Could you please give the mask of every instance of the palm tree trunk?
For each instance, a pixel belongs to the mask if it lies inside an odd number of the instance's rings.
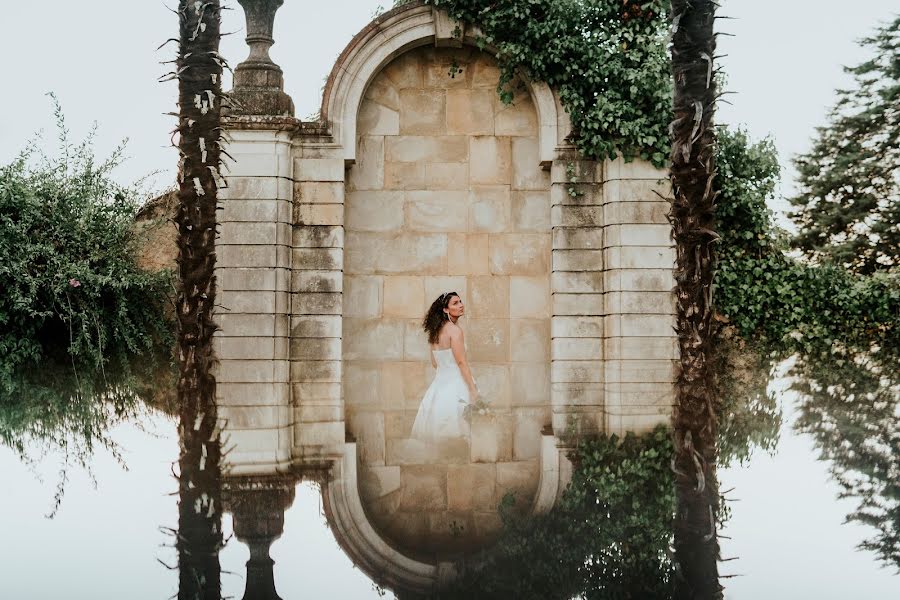
[[[221,520],[221,447],[215,401],[216,381],[211,372],[215,360],[212,349],[213,320],[217,185],[220,154],[219,150],[222,64],[218,55],[220,35],[220,4],[218,0],[195,2],[179,0],[179,47],[176,73],[179,84],[179,207],[176,215],[179,277],[176,305],[178,324],[179,379],[177,383],[181,447],[179,458],[179,515],[177,545],[179,568],[179,600],[219,599],[221,595],[219,553],[222,543]]]
[[[675,453],[674,462],[677,508],[674,530],[676,572],[675,597],[681,599],[723,598],[718,576],[719,549],[716,528],[716,518],[719,498],[716,477],[717,398],[711,356],[714,351],[712,288],[715,260],[713,245],[718,237],[714,232],[715,174],[715,134],[712,121],[715,99],[715,83],[713,75],[715,1],[710,0],[672,0],[672,65],[674,81],[674,120],[672,130],[671,180],[674,194],[670,216],[676,248],[676,272],[677,328],[680,350],[680,369],[676,384],[676,402],[673,418]]]

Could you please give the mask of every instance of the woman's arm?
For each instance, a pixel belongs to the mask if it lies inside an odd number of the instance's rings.
[[[433,352],[434,348],[433,349],[429,343],[429,354],[432,366],[435,370],[437,367],[436,360]]]
[[[479,393],[467,361],[466,352],[464,342],[464,337],[462,329],[458,327],[454,327],[450,332],[451,349],[454,357],[460,369],[462,375],[469,388],[470,394],[470,402],[474,402],[478,397]]]

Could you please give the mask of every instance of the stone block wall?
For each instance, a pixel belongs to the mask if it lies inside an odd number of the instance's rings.
[[[553,431],[559,436],[574,432],[580,433],[601,431],[605,428],[604,413],[603,373],[601,369],[604,307],[603,296],[603,234],[602,191],[599,174],[600,169],[596,162],[580,160],[573,149],[561,153],[551,168],[551,215],[553,230],[552,290],[553,294],[552,341],[552,383]]]
[[[292,393],[295,429],[294,434],[294,457],[311,463],[337,456],[345,439],[345,427],[341,388],[343,372],[341,350],[344,279],[344,161],[335,145],[311,139],[294,151],[293,216],[292,247],[293,267],[291,283],[291,327],[290,344]]]
[[[674,333],[675,313],[672,270],[675,258],[667,217],[670,186],[665,172],[639,160],[628,164],[619,159],[603,164],[603,279],[604,301],[603,372],[606,424],[608,432],[643,431],[669,419],[674,401],[674,366],[678,356],[677,339]]]
[[[669,418],[674,397],[672,385],[677,348],[674,332],[674,307],[672,269],[675,258],[667,218],[669,185],[664,172],[642,161],[625,162],[621,159],[601,163],[581,160],[572,150],[562,151],[552,167],[553,285],[552,372],[553,406],[553,430],[559,435],[573,427],[577,431],[603,431],[621,434],[627,431],[644,431]]]
[[[551,209],[549,173],[539,164],[537,116],[529,94],[521,87],[511,106],[502,105],[495,90],[500,76],[493,57],[473,49],[422,47],[392,60],[370,84],[359,110],[357,160],[347,174],[343,306],[343,389],[348,431],[358,443],[361,498],[381,531],[413,551],[444,551],[490,537],[499,526],[495,509],[504,492],[518,490],[522,504],[529,504],[538,486],[541,430],[550,424]],[[426,309],[438,295],[456,290],[468,307],[462,324],[473,372],[494,415],[473,422],[471,445],[460,439],[433,447],[408,437],[421,399],[433,376],[427,340],[420,326]],[[454,536],[452,522],[467,532]]]
[[[291,137],[285,133],[241,129],[237,124],[230,132],[228,152],[235,160],[227,162],[228,187],[220,191],[220,236],[217,240],[217,300],[214,317],[220,328],[213,340],[219,363],[216,373],[219,414],[225,425],[226,445],[232,448],[229,458],[233,474],[267,472],[290,468],[293,417],[290,405],[289,335],[291,252]]]

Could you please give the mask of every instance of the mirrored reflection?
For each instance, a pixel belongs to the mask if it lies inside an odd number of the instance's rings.
[[[861,543],[860,548],[872,553],[888,567],[900,570],[900,381],[897,360],[886,350],[865,354],[852,354],[837,347],[829,356],[799,359],[792,369],[793,389],[800,393],[799,414],[796,425],[799,431],[811,435],[822,459],[828,461],[830,474],[842,489],[842,497],[851,499],[857,508],[846,516],[848,520],[870,526],[876,532]]]
[[[174,406],[173,375],[171,364],[162,353],[148,357],[140,363],[112,359],[106,367],[77,369],[52,361],[21,374],[4,392],[0,401],[0,445],[11,449],[23,463],[33,464],[50,455],[58,465],[55,496],[48,515],[54,515],[62,503],[70,468],[84,470],[90,473],[95,453],[101,449],[108,451],[123,465],[122,450],[108,434],[113,428],[127,422],[140,422],[151,411],[159,410],[171,414]]]
[[[284,530],[284,513],[292,506],[298,482],[304,479],[320,482],[328,525],[344,550],[380,589],[394,593],[398,598],[510,598],[572,598],[589,594],[614,597],[669,598],[674,567],[669,552],[674,501],[670,469],[671,449],[670,432],[663,426],[644,436],[582,438],[565,449],[572,483],[559,490],[553,508],[544,514],[533,514],[532,500],[508,491],[492,510],[500,526],[491,540],[470,551],[460,551],[461,543],[429,558],[402,553],[374,528],[365,533],[348,527],[350,515],[337,513],[362,509],[356,517],[367,518],[361,502],[354,509],[343,495],[356,484],[341,477],[350,474],[340,468],[306,470],[291,474],[223,475],[221,491],[225,510],[232,513],[235,539],[248,547],[244,599],[280,599],[270,547],[280,536],[302,534]],[[438,541],[423,539],[420,543],[440,548]],[[400,494],[411,493],[416,499],[416,490],[401,487]],[[207,538],[214,537],[215,528],[209,528]],[[205,490],[212,497],[216,490]]]
[[[257,460],[256,474],[227,465],[217,477],[207,443],[206,458],[193,428],[181,429],[182,443],[198,450],[189,454],[196,483],[184,487],[182,505],[190,508],[177,530],[196,560],[181,567],[193,580],[216,578],[223,511],[232,515],[234,535],[228,543],[248,547],[250,558],[241,574],[245,598],[279,598],[278,585],[296,577],[291,563],[271,560],[270,548],[280,537],[295,539],[305,533],[284,527],[284,512],[292,508],[296,485],[303,480],[319,483],[327,523],[349,558],[391,597],[492,598],[669,597],[672,585],[671,524],[674,499],[671,489],[670,433],[663,429],[649,436],[630,436],[616,442],[604,437],[560,440],[562,481],[571,481],[557,489],[552,510],[537,515],[533,511],[534,495],[504,491],[492,509],[499,529],[480,547],[470,541],[470,550],[459,543],[442,553],[416,555],[393,545],[386,532],[374,526],[366,533],[358,525],[373,522],[371,505],[347,501],[348,491],[363,486],[357,445],[356,466],[344,457],[317,459],[305,468],[286,468],[276,460]],[[835,360],[795,361],[789,370],[792,399],[796,398],[795,428],[815,441],[820,458],[827,460],[832,476],[856,508],[848,517],[867,526],[868,536],[859,551],[893,570],[897,564],[897,381],[881,362],[837,355]],[[781,426],[777,397],[764,395],[771,372],[766,368],[733,375],[743,386],[730,414],[723,416],[722,437],[722,461],[752,465],[755,458],[770,450]],[[235,455],[268,454],[244,440],[229,448]],[[412,479],[401,483],[395,492],[425,501]],[[834,500],[811,490],[810,505]],[[742,510],[741,504],[727,505],[723,519]],[[443,551],[440,543],[424,539],[421,543]],[[157,390],[149,397],[164,398],[167,393]],[[740,572],[740,559],[728,567]],[[473,496],[481,483],[467,488]],[[766,577],[765,573],[750,573],[747,577]]]
[[[175,545],[178,556],[178,571],[179,577],[178,600],[221,598],[221,571],[219,553],[223,546],[222,517],[222,446],[215,402],[205,401],[206,395],[202,394],[187,395],[179,409],[179,433],[180,451],[178,461],[178,523]]]
[[[620,437],[598,435],[554,441],[562,475],[548,510],[534,510],[542,483],[497,492],[497,480],[482,475],[499,466],[472,462],[419,464],[411,476],[384,482],[361,464],[357,443],[348,444],[356,453],[279,474],[274,463],[256,473],[222,477],[224,509],[233,513],[235,538],[249,547],[245,598],[278,598],[275,565],[269,554],[270,545],[282,535],[300,534],[284,530],[284,511],[292,505],[296,483],[304,479],[320,482],[327,521],[341,547],[378,587],[401,598],[576,598],[673,598],[672,521],[675,509],[671,467],[671,430],[661,426],[649,434]],[[897,560],[896,528],[890,517],[896,514],[896,384],[873,364],[843,362],[838,364],[796,362],[791,371],[793,393],[800,394],[798,429],[813,436],[823,458],[832,461],[832,474],[848,495],[858,499],[859,510],[848,517],[873,526],[877,532],[862,548],[886,563]],[[744,372],[731,372],[732,406],[723,415],[721,463],[749,463],[757,452],[772,452],[782,423],[777,398],[766,390],[773,372],[768,365],[743,364]],[[430,485],[452,498],[455,485],[465,488],[444,531],[381,526],[419,511],[425,524],[436,501]],[[365,485],[394,486],[390,503],[361,493]],[[490,516],[497,527],[487,536],[466,530],[476,519]],[[719,519],[726,522],[736,507],[725,505]],[[433,473],[453,474],[436,484]]]
[[[317,481],[329,527],[346,554],[381,589],[400,598],[574,598],[671,598],[675,568],[671,549],[674,502],[671,469],[671,431],[662,428],[646,435],[609,438],[602,435],[560,438],[542,435],[539,467],[516,479],[502,462],[472,460],[472,440],[449,441],[428,451],[428,457],[393,479],[387,469],[366,463],[360,449],[366,440],[346,441],[346,454],[328,456],[320,453],[285,461],[279,435],[239,435],[240,414],[230,408],[228,424],[218,416],[218,405],[179,413],[181,447],[177,541],[185,556],[178,566],[183,598],[193,598],[200,581],[213,590],[222,570],[219,555],[224,543],[242,544],[250,550],[243,577],[244,599],[279,599],[278,578],[293,577],[289,564],[278,566],[271,557],[271,545],[283,536],[303,536],[303,532],[284,528],[284,512],[292,507],[298,482]],[[898,535],[898,384],[889,354],[852,355],[840,351],[794,360],[789,369],[791,402],[796,399],[795,429],[814,440],[820,459],[827,460],[832,477],[855,507],[847,519],[866,525],[869,533],[859,550],[890,569],[900,566]],[[778,398],[770,392],[773,366],[738,347],[724,351],[723,409],[720,446],[722,464],[749,464],[762,453],[773,452],[782,424]],[[138,407],[173,408],[171,386],[134,383],[105,391],[105,402],[126,397]],[[226,511],[232,515],[234,535],[230,542],[223,539],[222,518]],[[51,421],[43,421],[40,429],[59,436],[66,433]],[[406,527],[417,515],[435,530]],[[742,507],[726,504],[720,520],[725,521]],[[17,431],[32,436],[34,419]],[[551,473],[557,485],[546,488]],[[220,451],[220,435],[229,451]],[[171,381],[160,375],[155,383]]]
[[[281,599],[276,590],[274,574],[274,561],[270,555],[270,547],[284,532],[284,513],[293,504],[298,478],[289,476],[226,478],[224,491],[225,507],[233,516],[234,537],[249,548],[250,557],[246,564],[245,599],[276,600]]]

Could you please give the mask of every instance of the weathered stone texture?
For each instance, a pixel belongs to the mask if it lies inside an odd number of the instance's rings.
[[[518,92],[511,107],[497,101],[496,85],[499,74],[492,59],[472,50],[422,48],[395,58],[369,86],[360,114],[356,163],[350,169],[345,208],[342,351],[344,400],[349,413],[348,428],[359,444],[362,465],[371,470],[362,497],[385,534],[406,538],[414,531],[445,539],[454,520],[475,529],[475,513],[481,535],[498,531],[495,461],[531,464],[518,472],[534,474],[534,481],[518,488],[536,488],[539,433],[550,421],[551,212],[548,173],[539,166],[536,112],[528,94]],[[492,415],[473,421],[471,439],[434,446],[409,438],[418,405],[433,375],[428,345],[420,326],[423,313],[436,296],[455,290],[468,306],[464,326],[469,359],[484,398],[492,404]],[[399,492],[382,482],[374,469],[400,468]],[[447,74],[455,59],[463,70],[454,78]],[[531,412],[512,413],[517,407]],[[400,500],[387,499],[397,492]]]
[[[246,148],[225,202],[219,257],[223,332],[216,337],[221,364],[222,403],[239,433],[270,428],[265,441],[291,446],[302,456],[331,457],[347,436],[356,442],[361,498],[378,531],[392,540],[419,540],[415,550],[441,551],[494,536],[501,527],[495,508],[505,492],[513,492],[527,508],[539,483],[543,430],[550,425],[558,434],[574,421],[579,431],[649,427],[668,413],[675,352],[672,333],[672,247],[665,216],[667,183],[645,165],[580,160],[560,137],[559,159],[543,165],[537,111],[527,87],[513,81],[513,104],[504,106],[495,93],[500,73],[493,58],[475,49],[428,46],[397,55],[367,86],[356,114],[356,160],[345,163],[339,147],[323,132],[283,140],[292,153],[267,154],[262,144]],[[450,289],[459,293],[468,307],[464,327],[471,366],[490,414],[473,416],[470,438],[430,444],[410,438],[415,413],[434,372],[420,319],[434,298]],[[246,441],[253,452],[262,452],[262,437]],[[448,32],[440,43],[453,43]]]

